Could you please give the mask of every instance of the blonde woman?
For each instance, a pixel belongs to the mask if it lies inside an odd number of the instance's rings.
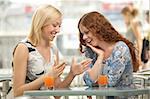
[[[39,7],[35,12],[32,18],[31,30],[28,37],[20,42],[19,42],[14,51],[13,56],[13,70],[14,68],[13,77],[13,81],[14,97],[18,96],[23,95],[23,92],[29,90],[36,90],[41,89],[43,88],[44,78],[45,76],[50,74],[53,71],[55,79],[55,87],[58,88],[64,87],[68,87],[76,75],[80,74],[85,71],[90,63],[90,60],[86,60],[78,64],[76,62],[73,58],[73,60],[70,71],[68,75],[65,80],[61,82],[60,77],[65,67],[65,63],[59,63],[59,56],[58,51],[52,44],[53,39],[56,37],[57,33],[59,33],[61,25],[62,17],[62,15],[60,11],[54,7],[50,5],[46,5]],[[52,71],[49,71],[50,67],[52,67]],[[54,56],[56,57],[54,59],[53,55]]]

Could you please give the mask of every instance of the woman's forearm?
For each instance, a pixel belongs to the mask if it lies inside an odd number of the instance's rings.
[[[96,81],[98,77],[98,76],[102,71],[102,67],[103,69],[102,63],[103,57],[98,57],[93,67],[94,68],[92,68],[88,71],[90,78],[94,81]]]
[[[40,89],[40,88],[43,84],[44,79],[45,75],[42,75],[42,76],[35,80],[29,83],[22,85],[21,84],[18,88],[18,86],[14,86],[14,94],[15,98],[17,96],[19,96],[23,95],[24,91],[31,90],[35,90]]]
[[[61,82],[58,87],[61,88],[68,88],[66,87],[70,86],[71,83],[75,76],[75,74],[74,76],[72,72],[69,72],[69,73],[65,79],[63,79],[65,80]]]

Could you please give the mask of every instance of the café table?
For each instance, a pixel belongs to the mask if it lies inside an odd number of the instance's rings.
[[[87,87],[75,87],[71,88],[58,89],[52,90],[39,90],[25,91],[24,94],[26,96],[123,96],[127,97],[129,96],[144,95],[146,94],[147,95],[147,99],[149,99],[149,89],[147,88],[142,87],[140,88],[128,88],[130,87],[122,88],[110,88],[96,87],[92,88],[91,86],[91,88]]]

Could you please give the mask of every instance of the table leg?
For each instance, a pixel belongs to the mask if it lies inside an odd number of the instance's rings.
[[[65,99],[69,99],[69,96],[64,96]]]
[[[106,99],[102,96],[96,96],[96,99]]]

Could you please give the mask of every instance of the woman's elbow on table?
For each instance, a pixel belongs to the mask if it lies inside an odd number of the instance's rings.
[[[83,79],[86,85],[90,87],[92,87],[92,86],[94,83],[95,82],[91,80],[89,75],[88,72],[85,72],[84,77],[83,75]]]
[[[20,88],[14,88],[13,94],[14,92],[14,97],[22,96],[24,91]]]

